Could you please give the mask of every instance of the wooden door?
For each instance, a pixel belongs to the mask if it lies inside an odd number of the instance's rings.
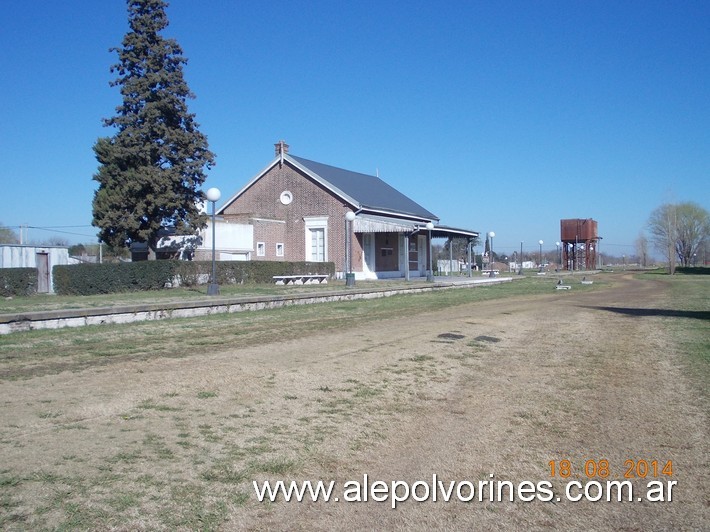
[[[50,290],[50,282],[49,257],[49,253],[36,253],[36,264],[38,272],[38,280],[37,291],[40,293],[48,293]]]

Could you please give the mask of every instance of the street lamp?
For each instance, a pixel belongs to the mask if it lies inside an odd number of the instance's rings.
[[[489,261],[489,277],[493,277],[495,276],[493,268],[493,239],[496,233],[492,231],[487,234],[489,235],[490,241],[490,247],[489,252],[490,256]]]
[[[523,275],[523,265],[522,267],[523,259],[523,241],[521,241],[520,248],[520,267],[518,273],[518,275]]]
[[[561,257],[560,242],[558,241],[556,242],[557,254],[557,261],[558,265],[557,268],[558,270],[561,265]]]
[[[217,284],[216,275],[215,246],[215,238],[216,232],[215,221],[216,203],[221,197],[220,189],[212,187],[206,191],[206,197],[212,204],[212,272],[210,282],[208,286],[208,295],[212,296],[219,295],[219,285]]]
[[[543,269],[542,260],[542,250],[543,240],[539,240],[540,251],[539,252],[539,270],[541,273]]]
[[[433,282],[433,277],[432,254],[432,241],[431,232],[435,225],[431,222],[427,222],[426,227],[428,231],[429,247],[429,266],[427,274],[427,282]]]
[[[351,287],[355,285],[355,280],[354,275],[352,272],[352,223],[356,217],[355,213],[349,210],[345,215],[346,221],[346,286]]]

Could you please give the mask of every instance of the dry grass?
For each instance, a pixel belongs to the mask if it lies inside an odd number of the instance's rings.
[[[2,359],[0,451],[0,526],[11,529],[431,529],[701,529],[708,523],[708,409],[700,389],[708,386],[689,374],[708,333],[707,321],[688,317],[621,313],[612,309],[678,308],[678,294],[665,281],[624,279],[612,282],[614,289],[537,294],[535,289],[500,300],[454,291],[446,306],[433,296],[394,299],[379,304],[342,304],[159,324],[155,323],[92,330],[96,341],[80,332],[25,336],[22,343],[37,353],[38,363],[0,344]],[[602,458],[610,460],[616,479],[626,459],[674,460],[678,484],[673,503],[404,503],[395,512],[385,503],[257,503],[251,481],[269,479],[352,480],[366,473],[374,479],[428,480],[434,473],[446,480],[488,480],[489,473],[512,482],[550,480],[548,461],[568,459],[576,466]],[[682,298],[702,312],[708,304],[697,291],[704,281],[695,279],[694,298],[683,291]],[[123,340],[127,351],[110,354]],[[55,347],[41,345],[56,338]]]

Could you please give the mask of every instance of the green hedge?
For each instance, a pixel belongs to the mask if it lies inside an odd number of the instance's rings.
[[[192,286],[207,282],[213,265],[210,261],[190,261],[160,260],[125,263],[97,264],[84,264],[64,266],[54,266],[53,271],[55,293],[60,294],[83,295],[132,291],[159,290],[176,282],[182,286]],[[219,262],[216,263],[217,279],[218,284],[273,283],[273,275],[314,274],[325,274],[332,277],[335,272],[335,263],[250,261]]]
[[[170,284],[175,274],[175,261],[141,261],[142,262],[94,264],[62,265],[53,267],[54,290],[57,294],[66,295],[79,295],[102,294],[131,291],[141,291],[161,289]]]
[[[216,264],[217,284],[273,283],[273,276],[278,275],[313,274],[321,274],[333,276],[335,272],[335,265],[331,262],[326,263],[320,262],[287,262],[265,261],[218,261]],[[181,286],[192,286],[205,282],[212,270],[212,263],[208,261],[177,261],[177,266],[175,271],[178,282]]]
[[[37,268],[0,268],[0,296],[4,297],[21,296],[27,296],[36,293],[37,288],[38,274]]]
[[[675,271],[678,273],[694,275],[710,275],[710,267],[702,266],[697,266],[693,267],[677,267]]]

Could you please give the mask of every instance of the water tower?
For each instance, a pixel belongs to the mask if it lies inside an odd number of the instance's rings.
[[[598,233],[597,221],[589,218],[587,219],[565,219],[561,220],[561,235],[563,262],[563,269],[575,271],[583,269],[586,270],[595,269],[597,261],[597,251],[599,238]]]

